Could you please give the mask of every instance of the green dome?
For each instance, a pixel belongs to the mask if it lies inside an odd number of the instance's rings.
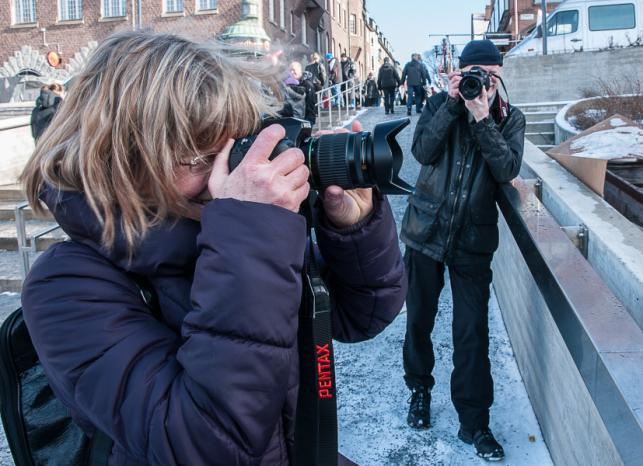
[[[221,40],[234,43],[239,42],[251,42],[255,43],[270,42],[270,39],[263,28],[259,23],[256,18],[249,18],[238,21],[224,30],[220,36]]]

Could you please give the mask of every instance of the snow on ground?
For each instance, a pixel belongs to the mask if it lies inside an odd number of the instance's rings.
[[[401,354],[406,318],[404,311],[383,333],[371,341],[352,345],[336,344],[340,438],[340,450],[362,466],[478,465],[486,463],[475,456],[471,447],[457,440],[457,416],[450,400],[449,381],[451,366],[451,294],[448,283],[443,292],[433,337],[436,354],[435,385],[433,392],[431,428],[423,431],[411,430],[406,424],[408,391],[404,385]],[[491,427],[497,438],[504,446],[507,458],[502,464],[518,466],[548,466],[552,464],[519,374],[496,300],[493,293],[490,305],[490,356],[495,384],[495,402],[491,412]],[[411,125],[397,137],[406,155],[401,174],[403,179],[414,185],[420,168],[410,154],[411,139],[418,116],[414,114]],[[405,109],[398,107],[395,115],[385,116],[381,107],[361,114],[359,118],[366,130],[372,130],[375,123],[386,119],[403,118]],[[19,304],[19,294],[3,292],[0,296],[0,324]],[[405,196],[394,196],[389,198],[399,226],[407,202]],[[13,465],[2,429],[0,429],[0,466]]]
[[[471,447],[457,440],[458,420],[450,399],[452,297],[448,281],[441,298],[433,338],[436,355],[435,379],[430,429],[421,431],[413,430],[406,425],[408,391],[403,381],[402,352],[406,321],[405,310],[381,335],[370,341],[357,344],[335,344],[336,360],[340,449],[345,455],[362,466],[401,465],[447,465],[458,466],[488,464],[476,456]],[[490,305],[490,357],[495,385],[495,402],[491,412],[491,427],[498,440],[504,445],[507,459],[501,464],[521,466],[546,466],[552,463],[519,373],[494,293]],[[414,185],[420,168],[409,152],[417,117],[414,113],[411,126],[399,134],[398,139],[405,152],[405,162],[401,172],[402,178]],[[398,115],[386,117],[382,107],[372,110],[360,118],[365,130],[371,130],[377,121],[402,117]],[[389,197],[399,227],[406,205],[406,196]]]
[[[575,140],[571,143],[571,156],[606,160],[617,159],[629,157],[638,157],[643,158],[643,129],[632,126],[621,126],[617,128],[595,132],[579,138]],[[621,119],[619,121],[624,124]]]

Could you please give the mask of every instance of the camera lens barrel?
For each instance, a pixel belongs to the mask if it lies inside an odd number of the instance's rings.
[[[348,133],[342,133],[331,135],[324,135],[317,138],[312,138],[306,145],[306,152],[307,164],[310,168],[314,189],[335,185],[342,187],[344,189],[351,189],[355,187],[349,168],[351,155],[354,156],[353,139],[354,134]]]

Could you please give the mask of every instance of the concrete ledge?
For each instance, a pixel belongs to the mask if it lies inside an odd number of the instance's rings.
[[[494,286],[522,377],[554,462],[561,465],[643,465],[643,394],[640,389],[643,379],[643,331],[618,301],[535,196],[533,184],[520,180],[514,180],[515,190],[507,185],[500,194],[500,245],[493,262]]]
[[[588,261],[616,297],[623,303],[639,326],[643,329],[643,258],[643,230],[628,220],[602,198],[589,189],[578,179],[531,143],[526,140],[521,175],[525,178],[540,178],[542,182],[542,202],[560,226],[577,226],[584,223],[588,230]]]
[[[24,117],[17,117],[0,120],[0,145],[3,149],[2,162],[0,166],[0,185],[14,184],[34,150],[34,141],[31,134],[30,117],[26,116]]]

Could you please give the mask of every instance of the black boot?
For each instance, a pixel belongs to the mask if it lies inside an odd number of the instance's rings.
[[[473,444],[477,455],[482,458],[488,461],[500,461],[504,459],[504,451],[501,445],[497,442],[489,428],[477,429],[467,429],[461,426],[458,435],[459,439],[468,444]]]
[[[410,108],[408,108],[407,111],[407,116],[411,116],[412,113]]]
[[[416,388],[418,389],[413,389],[410,397],[408,401],[410,404],[407,420],[408,425],[413,428],[422,429],[430,427],[430,408],[431,396],[430,391],[424,388]]]

